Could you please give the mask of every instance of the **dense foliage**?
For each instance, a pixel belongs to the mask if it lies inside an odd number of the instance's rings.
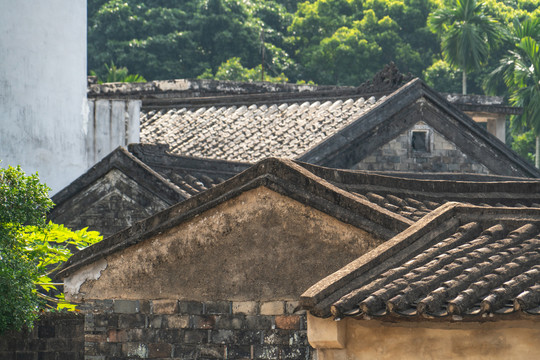
[[[263,50],[265,80],[297,82],[302,80],[322,84],[357,85],[370,78],[387,63],[394,61],[400,70],[424,78],[439,91],[453,91],[460,88],[461,75],[456,79],[457,70],[443,60],[440,39],[427,25],[428,16],[441,9],[450,9],[456,4],[455,0],[274,0],[267,1],[256,0],[88,0],[88,67],[104,79],[107,72],[106,64],[114,63],[149,80],[204,77],[230,79],[224,75],[224,68],[235,68],[236,80],[246,79],[251,80],[260,79]],[[495,20],[507,27],[515,18],[538,17],[540,0],[486,0],[475,11],[475,15]],[[499,59],[514,45],[509,39],[503,39],[503,43],[490,49],[489,55],[481,48],[483,67],[469,67],[469,93],[483,93],[482,84],[487,74],[497,67]]]
[[[73,306],[65,302],[56,284],[52,282],[51,275],[71,254],[71,249],[80,249],[102,239],[98,233],[84,230],[74,232],[60,225],[45,222],[45,214],[53,205],[48,196],[48,188],[39,182],[37,175],[26,176],[19,168],[8,167],[0,170],[0,333],[9,329],[19,329],[25,324],[31,325],[39,310],[45,307],[64,308],[72,309]]]

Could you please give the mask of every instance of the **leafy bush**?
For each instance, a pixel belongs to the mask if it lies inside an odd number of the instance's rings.
[[[60,291],[60,284],[52,282],[52,275],[64,261],[68,259],[72,250],[81,249],[102,239],[97,232],[90,232],[85,229],[73,232],[63,226],[50,223],[46,225],[46,213],[54,205],[48,196],[49,187],[40,183],[37,175],[26,176],[19,168],[8,167],[0,170],[0,332],[11,329],[19,329],[24,325],[31,326],[39,311],[47,307],[74,309],[73,305],[66,303]]]

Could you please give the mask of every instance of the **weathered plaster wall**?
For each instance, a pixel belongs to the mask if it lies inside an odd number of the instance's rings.
[[[346,349],[320,350],[318,359],[322,360],[401,359],[475,359],[479,360],[498,359],[536,359],[540,353],[540,323],[536,321],[516,321],[508,320],[490,321],[481,323],[465,322],[452,323],[414,322],[401,322],[395,323],[372,320],[368,321],[360,321],[352,319],[347,319]]]
[[[458,149],[455,145],[434,129],[421,121],[412,128],[402,133],[397,137],[375,151],[353,167],[354,169],[367,170],[385,170],[400,171],[423,172],[461,172],[488,174],[491,173],[484,165],[468,156]],[[424,152],[418,151],[414,151],[411,146],[411,137],[413,131],[424,131],[428,132],[429,151]]]
[[[140,142],[140,114],[141,100],[130,100],[88,99],[88,119],[86,131],[86,146],[87,162],[89,167],[98,162],[119,146],[127,147],[128,144]]]
[[[87,120],[86,87],[86,1],[56,0],[47,1],[17,0],[0,0],[0,108],[0,157],[2,166],[19,164],[28,173],[39,172],[40,178],[53,188],[53,193],[61,189],[86,170],[85,141],[84,125]]]
[[[301,293],[315,282],[335,271],[382,242],[360,229],[343,223],[330,216],[263,187],[246,192],[179,225],[164,233],[106,257],[107,266],[96,281],[87,281],[81,286],[79,294],[67,294],[71,299],[152,299],[225,300],[245,301],[296,300]],[[77,272],[65,280],[67,284],[77,276]]]

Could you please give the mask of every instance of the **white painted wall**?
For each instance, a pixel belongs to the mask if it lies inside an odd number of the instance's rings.
[[[87,169],[87,161],[85,151],[85,134],[88,118],[88,107],[86,101],[86,0],[0,0],[0,152],[1,166],[20,164],[26,173],[39,172],[40,178],[52,188],[52,193],[59,191]]]
[[[86,147],[87,161],[90,167],[99,161],[119,146],[127,147],[128,144],[140,142],[140,116],[141,100],[136,100],[124,99],[120,100],[102,99],[88,99],[88,105],[89,109],[86,136]]]

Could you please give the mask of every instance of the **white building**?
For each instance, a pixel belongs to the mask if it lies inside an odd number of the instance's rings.
[[[87,156],[85,152],[85,141],[87,129],[88,109],[86,98],[87,81],[86,76],[86,1],[60,0],[0,0],[0,157],[2,166],[20,165],[26,173],[38,172],[41,179],[51,187],[53,193],[63,188],[87,169]]]

